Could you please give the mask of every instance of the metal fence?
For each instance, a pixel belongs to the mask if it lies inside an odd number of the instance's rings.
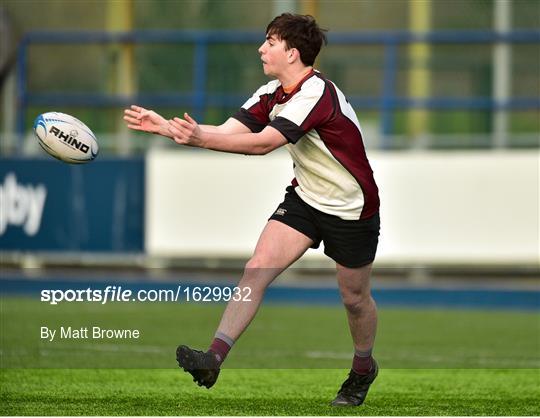
[[[191,106],[196,117],[200,117],[208,107],[238,107],[247,97],[243,94],[212,93],[207,90],[209,47],[218,44],[258,44],[262,41],[261,32],[231,31],[137,31],[126,33],[88,32],[63,32],[37,31],[27,33],[23,38],[18,49],[16,129],[21,143],[27,125],[26,114],[29,106],[74,106],[104,108],[124,106],[134,102],[147,106]],[[84,46],[90,44],[153,44],[188,44],[193,46],[191,90],[183,92],[127,95],[96,93],[70,93],[32,92],[28,84],[29,74],[35,70],[28,65],[29,49],[38,44],[68,44]],[[480,31],[439,31],[420,34],[409,32],[375,32],[331,33],[328,38],[332,45],[375,45],[384,47],[383,77],[379,96],[352,95],[347,98],[356,109],[380,112],[381,147],[388,148],[397,110],[423,109],[430,110],[482,110],[489,111],[540,110],[540,98],[537,92],[528,97],[507,97],[502,99],[495,97],[405,97],[398,94],[396,87],[398,68],[398,47],[415,43],[435,44],[456,44],[465,46],[473,44],[498,45],[528,44],[540,45],[540,30],[515,30],[510,32]]]

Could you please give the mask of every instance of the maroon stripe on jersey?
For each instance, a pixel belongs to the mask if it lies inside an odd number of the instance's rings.
[[[335,101],[333,97],[329,92],[328,84],[325,80],[325,87],[323,93],[316,104],[311,110],[304,120],[301,125],[301,129],[306,133],[332,119],[338,107],[335,106]]]
[[[361,214],[360,219],[368,218],[374,215],[379,209],[379,204],[378,189],[373,177],[373,172],[366,155],[359,131],[355,124],[343,115],[337,117],[349,120],[350,127],[339,132],[332,130],[332,124],[329,124],[317,130],[321,138],[329,150],[339,163],[346,168],[356,180],[362,189],[364,196],[364,206]]]
[[[270,123],[269,114],[276,100],[275,93],[259,95],[259,100],[248,109],[241,108],[233,117],[238,120],[246,126],[253,132],[260,132]]]
[[[325,123],[316,127],[316,130],[324,143],[330,152],[336,159],[356,180],[362,189],[364,196],[364,206],[361,214],[360,219],[368,218],[374,215],[379,209],[379,204],[378,189],[373,177],[373,172],[367,158],[360,130],[355,124],[341,112],[339,103],[334,87],[330,82],[325,80],[327,88],[325,90],[325,100],[320,100],[316,108],[319,110],[312,112],[313,116],[319,113],[328,113],[329,109],[325,108],[319,109],[319,106],[332,106],[335,112],[332,118]],[[302,125],[310,126],[311,121],[307,120],[311,117],[311,113]]]

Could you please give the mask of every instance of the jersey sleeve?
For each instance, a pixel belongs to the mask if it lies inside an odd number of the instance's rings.
[[[301,90],[294,95],[269,125],[281,132],[287,139],[291,143],[295,143],[309,131],[316,128],[331,117],[334,107],[331,99],[323,81],[315,77],[312,83],[306,83],[302,86]]]
[[[232,117],[238,120],[255,133],[262,131],[270,122],[269,115],[270,109],[268,109],[269,97],[269,85],[268,84],[259,88],[242,106]]]

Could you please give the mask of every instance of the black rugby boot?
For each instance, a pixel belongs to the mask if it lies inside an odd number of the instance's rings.
[[[198,350],[194,350],[184,345],[180,345],[176,351],[176,358],[179,365],[185,372],[189,372],[193,377],[193,381],[197,383],[200,386],[204,386],[209,389],[215,384],[220,372],[220,365],[214,353],[212,352],[203,352]]]
[[[373,369],[368,375],[359,375],[351,369],[348,377],[342,385],[331,405],[334,406],[358,406],[363,403],[367,395],[370,386],[378,375],[378,366],[375,360],[373,360]]]

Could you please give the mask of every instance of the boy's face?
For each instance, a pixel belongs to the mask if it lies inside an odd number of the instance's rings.
[[[275,35],[267,35],[265,42],[259,47],[258,51],[261,57],[263,64],[263,70],[265,75],[269,76],[278,77],[286,67],[288,63],[289,52],[287,48],[286,42]]]

